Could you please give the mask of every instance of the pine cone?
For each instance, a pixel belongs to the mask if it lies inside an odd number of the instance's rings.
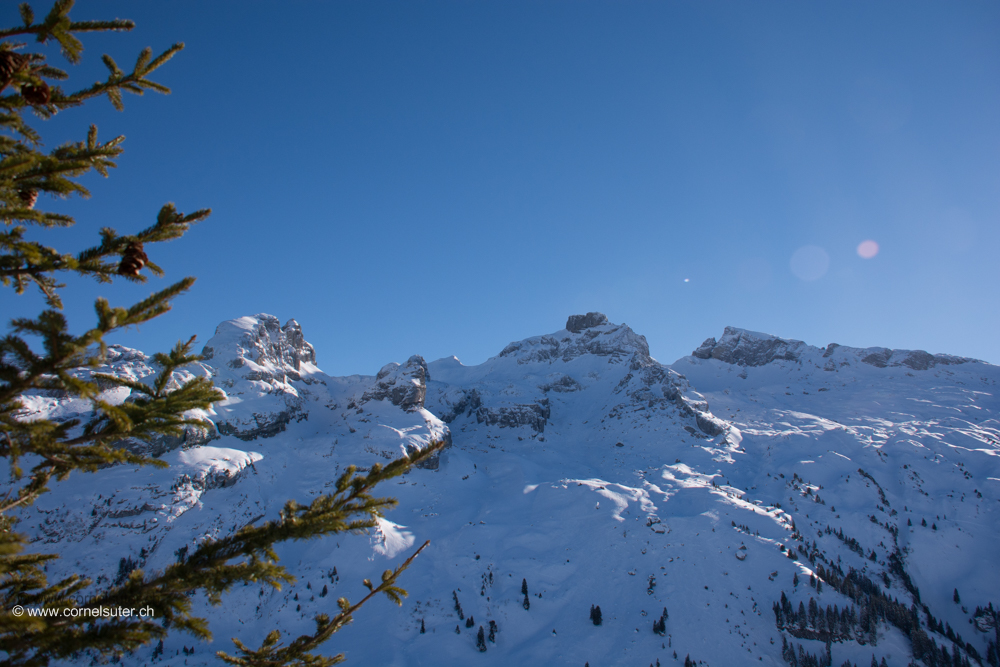
[[[38,196],[38,190],[33,189],[18,190],[18,196],[26,209],[32,209],[36,204]]]
[[[123,255],[117,271],[120,275],[136,277],[140,275],[140,271],[149,259],[143,249],[143,244],[139,242],[132,242],[126,249]]]
[[[8,50],[4,50],[0,52],[0,84],[5,85],[12,79],[14,75],[22,70],[29,60],[26,56]]]
[[[21,88],[21,95],[31,106],[39,106],[48,104],[50,100],[50,89],[47,83],[43,81],[39,86],[30,85],[23,85]]]

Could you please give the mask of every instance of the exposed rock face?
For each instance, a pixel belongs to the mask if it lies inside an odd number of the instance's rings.
[[[792,361],[802,363],[803,359],[812,358],[829,359],[825,364],[825,370],[835,371],[841,366],[847,366],[859,362],[878,368],[905,366],[914,370],[927,370],[937,365],[952,365],[966,363],[973,360],[949,355],[932,355],[924,351],[895,350],[880,347],[859,349],[832,343],[822,349],[811,346],[796,340],[789,340],[727,326],[721,339],[710,338],[692,352],[692,356],[701,359],[715,359],[726,363],[747,367],[759,367],[778,360]]]
[[[389,400],[392,404],[409,411],[415,411],[424,407],[426,395],[426,385],[429,375],[425,360],[419,354],[410,357],[404,365],[393,362],[383,367],[376,376],[376,384],[365,392],[359,402],[362,403],[373,400]]]
[[[232,435],[241,440],[248,442],[263,438],[269,438],[285,431],[287,426],[292,420],[301,421],[308,418],[308,414],[300,412],[296,409],[292,409],[260,414],[254,413],[251,421],[247,420],[237,423],[220,421],[217,426],[220,435]]]
[[[703,342],[700,347],[693,351],[692,355],[701,359],[707,359],[712,358],[712,353],[717,343],[716,337],[710,337]]]
[[[244,317],[221,323],[217,328],[215,335],[203,349],[202,356],[216,366],[225,365],[233,370],[244,369],[239,375],[246,379],[267,382],[277,381],[281,382],[302,380],[303,363],[315,365],[315,352],[313,346],[304,340],[300,325],[292,318],[282,328],[277,318],[267,314],[259,314],[252,317]]]
[[[150,443],[130,438],[119,442],[115,445],[127,450],[134,454],[153,457],[159,457],[168,452],[181,447],[186,448],[206,444],[220,437],[219,433],[212,422],[206,419],[204,428],[197,428],[193,426],[187,426],[181,436],[160,436]]]
[[[710,437],[726,433],[730,425],[711,414],[708,404],[702,395],[692,390],[685,377],[654,362],[640,368],[632,368],[615,389],[615,393],[624,392],[631,400],[633,406],[641,406],[640,409],[657,409],[664,410],[673,406],[682,417],[693,419],[698,430]],[[617,417],[624,406],[620,405],[614,408],[609,416]],[[686,425],[688,432],[695,436],[695,428]]]
[[[314,364],[316,360],[314,347],[304,340],[301,327],[296,320],[291,319],[280,329],[286,344],[279,349],[285,363],[298,371],[303,361]]]
[[[578,391],[582,389],[582,385],[570,376],[560,374],[558,378],[540,387],[543,392],[547,392],[565,393]]]
[[[463,414],[470,414],[479,409],[482,404],[481,396],[476,389],[451,388],[435,395],[433,405],[425,406],[446,423],[450,423]]]
[[[807,345],[800,341],[783,339],[732,327],[726,327],[723,336],[718,342],[713,338],[708,338],[692,355],[702,359],[712,358],[731,364],[753,367],[765,365],[777,359],[793,361],[798,361],[801,350]]]
[[[579,333],[585,329],[608,324],[609,320],[603,313],[595,312],[590,312],[585,315],[570,315],[565,328],[572,333]]]
[[[518,364],[527,364],[542,361],[554,362],[559,360],[567,362],[578,357],[588,354],[610,358],[611,363],[633,358],[639,366],[652,363],[647,342],[644,336],[637,334],[626,325],[609,326],[601,329],[590,328],[574,335],[561,337],[549,335],[535,337],[511,343],[502,350],[498,357],[515,357]]]
[[[521,426],[528,426],[538,433],[543,433],[546,422],[550,416],[550,407],[547,399],[542,399],[537,403],[490,407],[483,406],[477,409],[476,416],[477,422],[489,425],[497,425],[502,428],[515,428]]]
[[[886,348],[869,348],[861,362],[880,368],[899,366],[904,366],[919,371],[928,370],[938,365],[954,365],[966,363],[972,361],[971,359],[940,354],[933,355],[921,350],[910,351],[906,350],[890,350]]]
[[[887,367],[890,358],[892,354],[891,350],[884,348],[879,348],[864,356],[861,360],[861,362],[878,368],[883,368]]]
[[[282,432],[292,420],[300,421],[309,417],[304,407],[311,392],[308,386],[325,383],[316,365],[314,347],[304,340],[300,324],[291,319],[282,327],[276,317],[264,313],[251,317],[243,317],[221,323],[201,353],[213,368],[214,382],[227,393],[227,400],[216,406],[216,425],[221,435],[232,435],[246,441],[271,437]]]

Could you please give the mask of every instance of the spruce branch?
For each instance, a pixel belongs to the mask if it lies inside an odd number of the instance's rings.
[[[208,379],[182,370],[201,359],[192,353],[193,338],[154,358],[158,373],[143,382],[92,371],[107,359],[106,335],[148,321],[170,310],[172,300],[191,287],[195,278],[182,279],[129,307],[112,307],[105,298],[95,301],[96,325],[79,335],[72,334],[61,311],[59,276],[91,277],[105,284],[119,277],[140,282],[164,271],[146,256],[142,245],[177,239],[210,214],[208,208],[184,215],[170,203],[161,208],[153,224],[137,233],[121,235],[110,227],[100,230],[98,243],[77,253],[66,253],[25,237],[28,225],[52,228],[74,225],[73,217],[40,209],[40,193],[55,198],[90,195],[79,179],[93,170],[106,178],[122,151],[123,136],[101,142],[93,125],[84,138],[43,152],[41,134],[26,119],[28,109],[41,120],[102,95],[121,111],[124,93],[171,92],[148,77],[184,47],[179,42],[155,57],[151,48],[142,49],[129,72],[108,55],[102,58],[108,78],[70,94],[54,83],[68,79],[68,74],[11,37],[32,35],[41,44],[55,41],[70,64],[79,63],[83,49],[78,33],[133,29],[132,21],[72,21],[73,0],[58,0],[39,22],[27,2],[19,6],[22,25],[0,31],[0,263],[0,283],[20,293],[33,284],[43,292],[49,307],[37,317],[15,319],[0,342],[0,455],[9,462],[10,482],[0,494],[0,651],[9,665],[43,667],[53,660],[75,660],[84,649],[110,656],[137,649],[177,629],[206,640],[210,635],[206,619],[192,615],[191,596],[200,591],[215,605],[235,585],[256,582],[278,588],[295,580],[279,562],[274,547],[283,542],[367,530],[397,501],[372,495],[376,485],[397,476],[441,450],[441,442],[360,475],[352,466],[337,480],[334,493],[314,498],[308,505],[289,500],[277,518],[202,544],[161,572],[132,571],[114,585],[94,592],[90,581],[74,575],[49,585],[42,566],[55,556],[24,553],[29,539],[15,530],[16,518],[9,513],[26,507],[74,471],[91,472],[115,464],[164,466],[163,462],[131,453],[119,444],[128,437],[146,441],[209,426],[197,416],[223,396]],[[282,664],[325,665],[341,661],[311,653],[374,595],[384,594],[399,605],[405,593],[395,581],[426,544],[396,569],[384,572],[379,586],[366,579],[369,595],[353,606],[342,598],[338,615],[317,617],[316,631],[280,648],[277,630],[266,637],[261,655],[275,653]],[[55,391],[89,402],[91,414],[65,421],[28,418],[25,407],[28,392]],[[13,616],[9,610],[16,604],[49,608],[154,607],[156,619],[123,617],[95,621],[87,616]],[[131,400],[117,404],[102,398],[101,390],[111,386],[129,389]]]
[[[368,493],[375,485],[404,473],[407,469],[440,451],[445,443],[437,441],[420,451],[360,476],[353,469],[338,480],[338,493],[321,497],[306,506],[290,501],[277,519],[258,526],[251,525],[218,540],[205,540],[195,551],[161,572],[148,575],[137,568],[122,584],[94,595],[78,605],[72,597],[91,584],[84,580],[64,581],[46,588],[40,573],[31,585],[24,585],[16,590],[0,588],[0,651],[7,651],[15,665],[45,664],[20,647],[53,642],[49,658],[65,658],[86,647],[105,653],[136,648],[164,636],[170,630],[182,630],[207,641],[211,636],[206,619],[191,615],[191,591],[203,591],[211,603],[220,605],[222,595],[236,585],[251,582],[278,588],[295,580],[278,562],[273,548],[280,543],[342,532],[344,526],[359,530],[372,525],[380,510],[392,504],[389,499],[373,498]],[[397,568],[384,572],[379,586],[353,606],[343,598],[337,602],[342,611],[333,617],[317,616],[317,632],[297,638],[287,647],[278,647],[274,632],[265,641],[279,662],[251,662],[230,664],[331,665],[341,661],[342,655],[328,658],[310,653],[351,620],[353,614],[375,595],[384,594],[399,605],[406,592],[395,584],[398,577],[425,547],[426,543]],[[89,609],[150,606],[155,610],[153,618],[119,617],[89,624],[85,614],[74,617],[38,617],[15,619],[5,612],[14,604],[33,604],[44,598],[49,607],[76,606]],[[0,550],[0,575],[7,557]],[[9,549],[19,554],[18,544],[10,543]],[[17,627],[17,638],[5,630]],[[367,520],[351,520],[356,515],[368,516]]]
[[[343,653],[330,657],[312,653],[335,633],[353,620],[353,614],[372,598],[383,593],[398,606],[402,604],[402,598],[407,595],[406,591],[395,585],[397,579],[429,544],[429,539],[394,570],[385,570],[380,585],[373,588],[368,578],[363,581],[370,593],[353,605],[344,597],[338,600],[340,612],[332,618],[323,613],[315,617],[316,631],[310,635],[301,635],[285,647],[278,644],[281,633],[277,630],[270,632],[258,649],[252,650],[236,638],[232,640],[241,655],[234,657],[220,650],[215,654],[226,663],[243,667],[326,667],[341,663],[345,659]]]

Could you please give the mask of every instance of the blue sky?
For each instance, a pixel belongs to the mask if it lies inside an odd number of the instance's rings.
[[[82,137],[94,121],[104,138],[126,134],[125,153],[110,179],[88,178],[92,199],[41,204],[77,215],[77,228],[50,236],[66,249],[79,250],[106,224],[126,233],[149,225],[162,203],[173,201],[182,211],[211,206],[214,215],[179,241],[147,249],[172,279],[195,274],[200,280],[167,317],[115,340],[151,352],[196,333],[204,343],[221,320],[261,312],[299,321],[327,373],[368,373],[418,352],[429,360],[453,354],[467,363],[480,363],[511,341],[560,329],[569,314],[597,310],[647,336],[654,357],[672,363],[728,324],[824,344],[927,349],[1000,362],[1000,304],[997,275],[1000,233],[1000,6],[995,3],[491,2],[175,2],[80,2],[75,19],[132,18],[139,25],[130,34],[85,36],[85,64],[71,68],[70,88],[103,76],[99,56],[106,51],[126,67],[146,44],[159,51],[180,40],[188,47],[153,78],[173,87],[173,95],[128,96],[123,114],[102,100],[61,114],[43,128],[48,145]],[[78,330],[91,324],[91,300],[100,293],[125,306],[167,282],[154,280],[146,286],[69,285],[67,313]],[[37,314],[41,299],[4,293],[7,316]],[[856,250],[866,239],[878,242],[879,254],[866,260]],[[5,26],[16,23],[14,2],[0,10]]]

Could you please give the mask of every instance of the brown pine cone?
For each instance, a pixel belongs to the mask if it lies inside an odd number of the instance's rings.
[[[18,197],[27,209],[32,209],[37,202],[38,194],[37,190],[31,189],[18,190]]]
[[[132,242],[126,249],[123,255],[117,271],[120,275],[136,277],[140,275],[140,271],[149,259],[143,249],[143,244],[139,242]]]
[[[21,95],[31,106],[39,106],[48,104],[50,100],[50,89],[47,83],[43,81],[39,86],[30,85],[23,85],[21,88]]]
[[[0,84],[6,85],[13,77],[17,73],[22,70],[28,61],[26,56],[8,50],[4,50],[0,52]]]

